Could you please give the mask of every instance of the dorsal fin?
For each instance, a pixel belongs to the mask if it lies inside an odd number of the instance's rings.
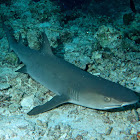
[[[23,44],[23,40],[20,32],[19,36],[19,40],[18,43]]]
[[[43,36],[42,47],[40,50],[40,51],[42,54],[46,54],[53,55],[51,47],[48,39],[44,31],[42,35]]]

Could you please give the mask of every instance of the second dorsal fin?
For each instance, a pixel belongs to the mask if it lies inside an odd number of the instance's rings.
[[[23,40],[20,32],[19,36],[19,40],[18,43],[23,44]]]

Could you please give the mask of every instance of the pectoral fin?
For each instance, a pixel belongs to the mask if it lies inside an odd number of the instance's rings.
[[[54,97],[49,101],[42,105],[37,106],[32,109],[32,110],[27,113],[29,115],[35,115],[46,112],[47,111],[52,109],[57,106],[62,104],[68,102],[69,98],[67,96],[63,95],[60,96],[58,95]]]

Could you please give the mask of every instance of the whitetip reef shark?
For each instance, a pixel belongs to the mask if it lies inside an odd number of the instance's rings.
[[[9,44],[10,49],[14,51],[18,57],[24,64],[22,68],[17,71],[19,72],[26,73],[30,75],[34,79],[41,84],[56,94],[51,100],[42,105],[37,106],[27,113],[29,115],[36,115],[45,112],[65,103],[71,103],[76,104],[90,108],[104,110],[116,108],[136,103],[139,99],[137,95],[133,91],[118,84],[102,78],[93,75],[89,73],[62,59],[57,57],[53,54],[47,37],[45,33],[43,33],[43,40],[41,48],[39,51],[31,49],[23,44],[21,35],[20,35],[18,43],[15,39],[12,33],[8,30],[7,26],[3,23],[3,28],[6,34]]]

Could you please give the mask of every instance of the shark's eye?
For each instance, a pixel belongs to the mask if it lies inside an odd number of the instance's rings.
[[[112,99],[108,97],[104,97],[104,101],[106,102],[110,102],[111,100]]]

